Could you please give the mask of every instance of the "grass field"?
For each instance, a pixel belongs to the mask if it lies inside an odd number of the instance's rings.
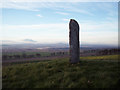
[[[118,59],[119,55],[105,55],[103,56],[92,56],[82,57],[79,59],[84,60],[120,60]]]
[[[69,64],[69,62],[68,58],[62,59],[58,59],[47,61],[36,62],[32,63],[16,64],[11,65],[3,67],[2,82],[3,88],[56,88],[63,88],[61,87],[70,88],[109,88],[120,87],[120,67],[118,64],[118,62],[114,62],[115,60],[117,61],[118,55],[112,55],[108,56],[100,56],[82,57],[80,59],[80,63],[76,64]],[[113,62],[111,62],[108,60],[113,60]]]

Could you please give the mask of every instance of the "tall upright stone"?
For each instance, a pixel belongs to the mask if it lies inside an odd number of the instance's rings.
[[[73,63],[78,63],[79,61],[79,52],[80,54],[79,49],[79,24],[77,23],[78,22],[73,19],[70,19],[69,28],[69,38],[70,52],[70,63],[75,64]]]

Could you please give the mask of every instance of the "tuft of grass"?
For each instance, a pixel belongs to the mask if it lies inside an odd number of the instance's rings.
[[[99,57],[93,56],[95,57],[87,57],[81,58],[81,59],[80,63],[76,64],[69,64],[69,59],[65,58],[66,59],[58,59],[47,61],[31,63],[17,64],[15,64],[3,67],[2,80],[3,89],[4,88],[64,88],[62,87],[67,88],[111,88],[120,87],[119,85],[120,83],[120,79],[119,74],[120,76],[120,71],[119,69],[120,67],[117,62],[103,62],[102,60],[98,62],[97,59],[96,60],[94,59]],[[105,57],[104,60],[107,60],[112,58],[110,57],[114,57],[113,59],[114,60],[116,59],[115,56],[104,56]],[[94,61],[89,61],[92,59]]]

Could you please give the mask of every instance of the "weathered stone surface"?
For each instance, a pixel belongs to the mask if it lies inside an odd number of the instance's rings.
[[[69,28],[69,38],[70,52],[70,63],[78,63],[79,61],[79,24],[77,23],[78,22],[73,19],[70,19]]]

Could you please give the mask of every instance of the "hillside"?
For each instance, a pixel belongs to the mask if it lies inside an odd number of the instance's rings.
[[[62,59],[58,59],[45,61],[30,63],[15,64],[3,67],[3,71],[2,82],[3,88],[56,88],[63,88],[61,87],[72,88],[109,88],[120,87],[120,76],[119,78],[120,73],[117,59],[118,59],[118,55],[112,55],[110,56],[101,56],[81,57],[80,62],[81,63],[75,64],[69,64],[68,58]]]

